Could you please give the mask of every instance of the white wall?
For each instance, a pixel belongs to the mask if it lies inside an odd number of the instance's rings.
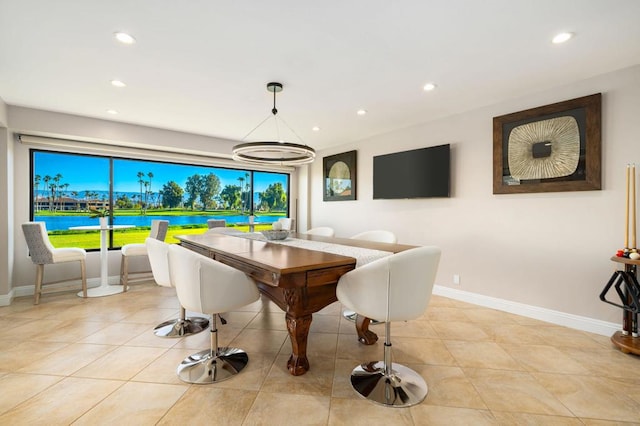
[[[10,201],[13,194],[12,186],[13,158],[13,148],[9,141],[9,133],[6,127],[7,119],[7,109],[5,104],[0,98],[0,205],[5,206],[10,205]],[[2,208],[0,210],[0,305],[6,304],[3,295],[8,295],[12,278],[13,248],[13,236],[9,229],[9,224],[12,219],[12,213],[10,209]]]
[[[357,201],[327,202],[322,201],[322,161],[318,160],[310,167],[310,226],[333,226],[337,236],[346,237],[368,229],[387,229],[396,233],[400,243],[440,246],[444,250],[435,284],[478,294],[614,323],[620,323],[621,311],[600,301],[599,295],[615,266],[609,259],[624,243],[625,168],[628,162],[640,163],[640,66],[631,68],[498,105],[490,106],[445,119],[379,136],[319,153],[319,157],[356,149],[358,153]],[[603,93],[602,152],[602,191],[499,195],[492,195],[492,117],[592,94]],[[452,195],[448,199],[372,200],[372,156],[435,145],[452,144]],[[461,282],[457,287],[451,282],[454,274],[460,274]]]
[[[19,107],[9,106],[8,111],[9,132],[3,132],[8,138],[7,144],[2,146],[3,137],[0,131],[0,161],[9,161],[7,183],[3,182],[4,176],[0,175],[0,201],[4,199],[6,190],[7,204],[12,207],[6,212],[0,210],[0,221],[4,220],[5,212],[10,218],[4,223],[0,222],[0,236],[3,241],[11,240],[13,244],[8,257],[9,270],[13,270],[12,284],[7,290],[0,279],[0,305],[8,303],[17,290],[22,295],[20,287],[33,286],[35,279],[35,268],[28,256],[28,251],[19,225],[29,220],[30,201],[29,150],[32,146],[28,146],[18,141],[16,134],[21,133],[51,137],[62,137],[86,141],[107,143],[107,145],[91,145],[97,149],[104,147],[111,149],[111,144],[120,144],[153,150],[164,150],[178,147],[186,153],[217,154],[230,155],[232,146],[237,142],[199,135],[178,132],[52,112]],[[46,269],[47,281],[79,275],[77,265],[58,265]],[[90,280],[97,284],[100,268],[99,252],[89,252],[87,258],[87,274]],[[114,279],[119,275],[120,259],[120,250],[109,251],[109,275]],[[294,170],[291,180],[291,198],[296,199],[298,179]],[[179,154],[165,154],[165,161],[174,158]],[[3,246],[0,242],[0,255],[4,254]],[[292,168],[283,168],[287,171],[291,172]],[[241,168],[239,164],[228,163]],[[292,203],[292,211],[296,205]],[[11,236],[5,240],[5,235]]]

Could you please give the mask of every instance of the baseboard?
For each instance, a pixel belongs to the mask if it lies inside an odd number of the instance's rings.
[[[0,306],[9,306],[14,298],[15,296],[14,291],[12,288],[7,295],[0,295]]]
[[[80,290],[81,288],[81,281],[79,280],[72,280],[54,284],[46,285],[46,291],[53,291],[67,289],[75,285]],[[26,286],[19,286],[12,289],[13,297],[33,296],[35,291],[35,285],[28,285]],[[87,280],[87,288],[99,287],[101,283],[99,278],[91,278]],[[110,285],[117,284],[121,281],[119,275],[117,276],[109,276],[108,282]]]
[[[595,319],[534,306],[492,297],[443,286],[434,285],[433,294],[477,305],[536,319],[558,325],[606,336],[610,336],[620,329],[620,325]],[[0,295],[0,306],[8,306],[15,297],[30,296],[34,294],[35,285],[15,287],[6,295]],[[100,286],[100,278],[87,279],[88,288]],[[60,283],[47,286],[50,289],[69,287],[69,283]],[[119,276],[111,276],[108,284],[119,284]],[[76,283],[80,288],[80,280]]]
[[[482,306],[527,317],[536,319],[558,325],[606,336],[610,336],[615,332],[620,330],[621,325],[591,318],[566,313],[496,298],[442,286],[434,285],[433,294]]]

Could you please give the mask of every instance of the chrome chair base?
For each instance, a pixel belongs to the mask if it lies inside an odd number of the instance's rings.
[[[357,313],[354,311],[348,310],[344,310],[342,314],[344,318],[350,321],[354,322],[356,321]],[[382,321],[377,320],[373,319],[370,319],[370,325],[376,325],[381,324],[384,322]]]
[[[383,361],[373,362],[357,366],[351,373],[351,385],[357,393],[368,400],[385,406],[400,407],[409,407],[420,403],[425,399],[428,392],[427,384],[421,376],[410,368],[394,363],[390,375],[385,375],[385,366]]]
[[[154,334],[159,337],[165,337],[174,338],[186,336],[199,333],[207,329],[209,325],[209,321],[207,318],[199,317],[190,317],[184,320],[179,318],[161,323],[154,328]]]
[[[212,356],[209,349],[191,355],[183,360],[177,369],[177,375],[183,382],[198,384],[207,384],[219,382],[227,379],[239,373],[248,363],[248,357],[247,353],[240,349],[236,348],[221,347],[216,354]]]

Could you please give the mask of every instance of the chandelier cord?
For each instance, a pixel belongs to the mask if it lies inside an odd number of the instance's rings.
[[[273,116],[270,114],[269,114],[256,126],[240,140],[243,141],[248,137],[263,124],[270,118]]]
[[[277,91],[274,87],[273,94],[273,107],[271,111],[273,115],[275,124],[276,130],[277,141],[281,141],[280,132],[278,124],[277,115],[278,111],[276,107],[276,95]]]

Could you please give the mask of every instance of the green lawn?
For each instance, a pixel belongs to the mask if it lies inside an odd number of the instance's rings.
[[[100,233],[97,231],[51,231],[49,235],[50,240],[54,247],[58,248],[69,247],[77,247],[87,249],[98,249],[100,246]],[[143,243],[148,236],[150,231],[150,227],[136,227],[138,228],[124,229],[113,231],[113,242],[114,247],[120,247],[123,245],[133,243]],[[184,226],[169,226],[165,241],[169,243],[176,243],[179,241],[173,237],[177,235],[199,234],[204,233],[207,229],[207,225],[188,225]],[[271,225],[255,225],[255,231],[271,229]],[[249,226],[232,226],[233,229],[245,232],[249,231]]]

